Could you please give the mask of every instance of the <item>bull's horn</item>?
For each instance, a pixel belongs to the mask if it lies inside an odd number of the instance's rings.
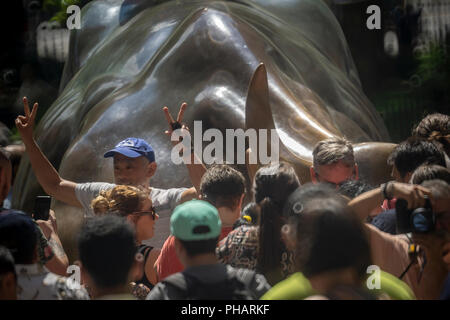
[[[253,75],[249,86],[246,103],[245,118],[245,125],[246,129],[250,128],[257,129],[275,129],[275,126],[269,100],[269,92],[266,68],[264,64],[260,63]]]
[[[268,80],[265,64],[260,63],[254,73],[250,82],[247,95],[245,115],[245,129],[276,129],[270,103]],[[305,168],[310,165],[298,157],[286,147],[280,138],[279,150],[281,159],[282,159],[292,164],[298,173],[305,171]],[[250,179],[252,179],[252,173],[254,174],[260,166],[259,164],[249,164],[249,156],[247,153],[247,169]],[[267,150],[269,150],[271,146],[267,145]],[[270,143],[270,139],[268,139],[268,144]]]

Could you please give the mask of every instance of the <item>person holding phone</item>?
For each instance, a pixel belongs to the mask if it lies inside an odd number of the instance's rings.
[[[0,246],[6,247],[13,255],[17,277],[17,298],[20,300],[85,300],[90,298],[84,288],[74,285],[70,278],[52,273],[41,265],[37,252],[39,244],[38,239],[38,228],[35,221],[30,217],[17,210],[11,210],[0,214]]]
[[[67,274],[67,269],[69,265],[69,261],[57,232],[56,216],[54,211],[50,209],[48,212],[48,220],[35,219],[35,223],[38,225],[40,247],[38,247],[41,264],[43,264],[52,272],[59,275],[66,276]]]
[[[59,275],[65,276],[69,263],[68,258],[61,244],[61,242],[57,233],[56,219],[54,213],[49,211],[49,219],[45,220],[37,219],[36,223],[38,227],[38,255],[40,264],[45,266],[50,271]],[[0,148],[0,204],[2,203],[8,194],[11,187],[12,166],[7,153],[3,148]],[[24,215],[27,215],[25,213],[19,210],[11,209],[6,209],[0,206],[0,215],[12,212],[18,212]],[[48,203],[44,205],[49,206],[48,200],[44,200]],[[40,205],[43,209],[45,211],[42,205]]]
[[[37,196],[35,200],[35,204],[33,213],[34,215],[33,216],[35,220],[42,220],[47,221],[49,218],[49,214],[51,203],[51,197],[47,196]]]

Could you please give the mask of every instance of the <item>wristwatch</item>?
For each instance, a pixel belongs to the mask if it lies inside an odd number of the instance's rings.
[[[381,184],[380,188],[381,188],[384,198],[384,199],[391,200],[394,198],[392,196],[388,194],[387,190],[392,182],[393,181],[389,181],[389,182]]]

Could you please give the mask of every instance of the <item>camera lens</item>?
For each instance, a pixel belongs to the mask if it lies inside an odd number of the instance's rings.
[[[420,213],[418,213],[412,216],[412,222],[414,229],[414,231],[423,233],[428,232],[430,228],[428,219],[423,215]]]

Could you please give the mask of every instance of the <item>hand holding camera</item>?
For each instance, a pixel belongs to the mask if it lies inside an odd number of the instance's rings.
[[[418,185],[414,185],[410,184],[395,182],[388,182],[386,188],[386,192],[393,198],[402,199],[406,201],[408,209],[413,209],[418,208],[424,206],[427,198],[431,199],[431,191],[428,189]]]
[[[394,182],[390,182],[385,191],[397,199],[396,206],[397,230],[398,233],[428,233],[435,230],[436,220],[436,216],[432,209],[431,200],[431,191],[421,186]]]

